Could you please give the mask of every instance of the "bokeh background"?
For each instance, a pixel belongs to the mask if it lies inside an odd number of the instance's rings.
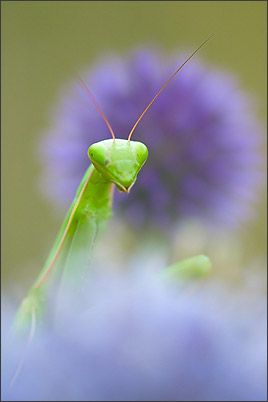
[[[225,2],[208,1],[176,2],[163,1],[155,2],[89,2],[85,1],[11,2],[3,1],[1,26],[2,40],[2,253],[2,287],[19,298],[24,294],[39,272],[54,240],[65,211],[58,212],[38,193],[37,184],[41,169],[36,156],[36,148],[42,132],[49,126],[51,107],[55,103],[62,86],[71,78],[62,61],[67,60],[78,70],[92,64],[98,58],[113,51],[122,55],[138,45],[155,44],[168,52],[173,52],[177,49],[193,49],[212,33],[216,32],[216,36],[202,51],[202,59],[212,66],[218,67],[234,74],[239,78],[241,87],[252,95],[256,104],[257,116],[263,128],[263,138],[265,143],[267,82],[266,2],[259,1]],[[239,246],[239,252],[233,249],[233,237],[223,237],[221,247],[217,247],[216,253],[222,256],[226,270],[221,269],[221,275],[231,276],[232,265],[251,265],[264,272],[266,256],[266,208],[265,185],[263,180],[263,189],[259,201],[255,206],[256,216],[254,220],[244,224],[232,235]],[[187,229],[179,241],[187,243],[187,235],[192,243],[192,232]],[[111,247],[108,233],[102,242],[102,250]],[[119,228],[116,235],[120,241],[125,230]],[[204,236],[198,228],[195,232],[197,241]],[[225,257],[228,252],[231,269],[227,269]],[[263,157],[267,157],[263,146]]]

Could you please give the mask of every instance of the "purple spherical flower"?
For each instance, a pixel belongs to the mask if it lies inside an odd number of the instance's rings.
[[[130,194],[116,194],[115,207],[120,208],[120,215],[136,224],[153,225],[175,222],[187,217],[204,219],[205,222],[215,224],[222,223],[232,226],[250,215],[249,202],[254,198],[259,181],[258,163],[259,155],[257,150],[259,139],[259,128],[253,116],[249,99],[239,88],[235,79],[229,75],[208,67],[194,59],[187,64],[162,93],[138,125],[131,139],[144,142],[149,148],[148,160],[140,173],[137,181]],[[90,144],[111,137],[107,127],[90,101],[78,84],[75,83],[63,92],[58,105],[55,109],[51,127],[46,133],[41,145],[42,160],[44,164],[42,186],[44,193],[59,204],[71,202],[80,181],[89,164],[87,150]],[[101,106],[118,138],[127,138],[132,127],[148,104],[185,58],[165,57],[158,50],[140,49],[125,58],[111,57],[103,60],[82,76]]]
[[[38,335],[28,350],[21,371],[12,387],[8,387],[8,380],[5,373],[14,365],[17,350],[13,345],[8,354],[4,347],[3,364],[3,400],[67,400],[82,401],[97,400],[101,401],[146,400],[173,401],[266,400],[266,349],[265,326],[264,314],[254,306],[254,315],[246,302],[243,307],[225,291],[219,298],[219,288],[209,289],[201,294],[190,297],[150,276],[128,274],[126,277],[114,278],[106,274],[92,279],[85,293],[81,292],[76,298],[70,297],[70,292],[66,293],[54,329],[50,328]]]

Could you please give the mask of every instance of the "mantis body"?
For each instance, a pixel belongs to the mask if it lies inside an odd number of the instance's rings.
[[[191,55],[177,70],[151,101],[139,118],[131,130],[127,140],[121,139],[116,139],[112,129],[104,114],[91,93],[79,76],[78,79],[81,85],[93,102],[106,123],[113,138],[93,144],[88,148],[88,155],[91,163],[82,180],[76,194],[75,198],[63,223],[55,243],[41,272],[27,296],[23,301],[17,315],[14,327],[28,331],[31,327],[30,333],[34,332],[36,319],[42,317],[45,307],[45,299],[55,284],[70,282],[81,282],[88,268],[89,260],[94,243],[105,227],[112,214],[111,210],[114,185],[121,192],[129,192],[136,180],[138,173],[146,161],[148,154],[147,148],[143,143],[131,140],[132,133],[141,119],[161,92],[181,69],[213,35],[212,35],[197,48]],[[76,259],[80,254],[82,261]]]

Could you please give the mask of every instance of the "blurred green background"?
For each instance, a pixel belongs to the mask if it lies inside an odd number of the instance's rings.
[[[38,193],[36,184],[41,170],[34,152],[42,130],[50,125],[50,111],[62,86],[70,78],[61,60],[69,60],[77,70],[92,63],[99,56],[108,52],[126,52],[132,47],[143,44],[157,44],[167,51],[182,48],[193,49],[212,33],[216,32],[216,36],[202,51],[202,58],[216,67],[224,68],[239,77],[242,88],[252,93],[258,103],[258,117],[266,128],[266,66],[267,53],[266,32],[267,28],[266,13],[267,4],[263,1],[197,1],[118,2],[114,1],[89,2],[85,1],[22,1],[2,1],[2,140],[2,287],[7,288],[17,286],[23,292],[29,287],[39,272],[55,237],[62,217],[57,216],[49,204]],[[260,202],[256,207],[256,219],[242,227],[239,234],[245,258],[264,258],[266,253],[266,201],[264,190]]]

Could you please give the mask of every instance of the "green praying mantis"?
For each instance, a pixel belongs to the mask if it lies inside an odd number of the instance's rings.
[[[37,322],[41,320],[45,312],[45,303],[47,296],[53,287],[64,287],[66,283],[81,283],[87,271],[94,243],[104,230],[109,219],[112,215],[112,203],[114,187],[121,192],[129,192],[135,183],[138,174],[148,158],[148,149],[143,143],[130,140],[136,127],[144,115],[162,91],[182,68],[214,34],[213,34],[198,47],[176,71],[150,102],[136,122],[130,132],[127,140],[116,138],[112,129],[102,110],[82,79],[77,75],[78,81],[96,107],[106,124],[113,138],[92,144],[87,151],[91,164],[87,170],[80,184],[73,202],[61,227],[58,235],[46,262],[40,274],[26,297],[22,302],[15,320],[15,328],[29,332],[31,338],[34,332]],[[180,270],[198,276],[200,272],[205,273],[210,270],[210,262],[206,256],[198,256],[173,265],[166,270],[166,276],[176,277]],[[77,260],[79,254],[84,261]]]

